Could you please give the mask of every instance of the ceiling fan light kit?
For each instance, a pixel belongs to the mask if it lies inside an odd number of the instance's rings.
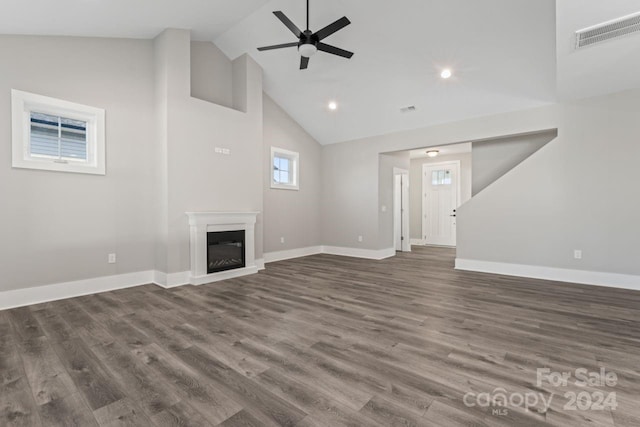
[[[301,56],[300,69],[307,69],[310,57],[314,55],[317,51],[328,53],[349,59],[354,53],[320,42],[324,39],[345,27],[351,23],[347,17],[343,17],[314,33],[309,30],[309,0],[307,0],[307,30],[301,31],[282,11],[273,11],[274,15],[298,38],[297,42],[288,43],[257,48],[260,51],[272,50],[297,46]]]

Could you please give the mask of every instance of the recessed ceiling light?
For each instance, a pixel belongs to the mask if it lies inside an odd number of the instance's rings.
[[[432,158],[438,156],[439,152],[439,150],[430,150],[425,152],[427,156]]]
[[[331,101],[330,103],[329,101],[328,108],[331,110],[336,110],[338,106],[336,102],[335,101]]]
[[[446,79],[450,78],[452,75],[452,71],[449,69],[444,69],[443,71],[442,69],[441,75],[440,73],[441,78]]]

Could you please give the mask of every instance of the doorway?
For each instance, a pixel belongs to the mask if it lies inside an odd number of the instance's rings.
[[[456,211],[460,204],[460,161],[449,161],[447,162],[423,164],[422,173],[422,239],[425,245],[432,245],[456,247]]]
[[[402,169],[394,168],[394,208],[393,212],[394,224],[394,244],[396,251],[410,252],[411,248],[409,222],[409,171]]]

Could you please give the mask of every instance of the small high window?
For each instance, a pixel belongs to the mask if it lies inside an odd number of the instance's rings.
[[[299,153],[274,147],[271,147],[271,164],[272,168],[271,179],[271,188],[297,190],[299,189]]]
[[[12,90],[12,107],[13,140],[12,167],[105,175],[105,151],[104,110],[34,94]]]

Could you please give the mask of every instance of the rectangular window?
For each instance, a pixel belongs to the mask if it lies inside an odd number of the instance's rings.
[[[445,185],[451,185],[452,183],[451,174],[451,170],[434,170],[432,173],[432,186]]]
[[[29,93],[12,90],[12,149],[12,167],[95,174],[105,175],[105,110]]]
[[[271,188],[297,190],[299,189],[298,179],[299,167],[299,154],[295,152],[273,147],[271,149],[271,166],[272,170],[271,179]]]
[[[38,157],[62,160],[87,161],[87,122],[35,112],[31,112],[30,117],[30,143],[29,147],[31,156]]]

